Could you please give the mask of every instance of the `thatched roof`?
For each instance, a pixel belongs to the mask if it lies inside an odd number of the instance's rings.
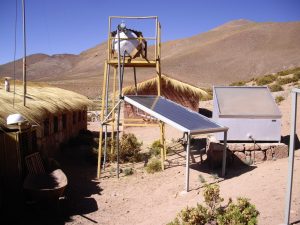
[[[0,80],[0,127],[6,127],[6,119],[8,115],[12,114],[19,113],[24,116],[27,120],[33,124],[41,124],[45,118],[51,114],[55,114],[78,110],[83,110],[87,106],[93,104],[90,100],[84,96],[71,91],[66,90],[50,86],[45,84],[29,82],[27,86],[27,90],[26,107],[23,106],[23,87],[21,82],[16,82],[15,104],[13,108],[13,99],[14,95],[13,90],[13,84],[11,81],[11,92],[5,92],[4,88],[4,84],[3,80]]]
[[[165,75],[161,76],[162,80],[162,95],[164,95],[163,93],[172,90],[179,93],[184,93],[189,96],[197,97],[200,99],[205,96],[208,96],[208,93],[202,89],[178,80],[173,79]],[[148,90],[153,90],[153,89],[157,90],[157,79],[155,76],[154,78],[141,82],[137,84],[138,93],[142,93]],[[130,87],[126,87],[122,90],[124,95],[134,94],[135,92],[135,87],[133,86],[128,86]]]

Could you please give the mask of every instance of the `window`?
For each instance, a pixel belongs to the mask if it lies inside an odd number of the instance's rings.
[[[58,132],[58,117],[56,116],[55,115],[53,120],[54,126],[54,133]]]
[[[49,136],[50,133],[49,120],[48,118],[44,120],[44,136]]]
[[[62,125],[63,129],[66,129],[67,125],[67,116],[68,115],[64,114],[62,116]]]
[[[76,124],[76,112],[73,112],[73,124]]]

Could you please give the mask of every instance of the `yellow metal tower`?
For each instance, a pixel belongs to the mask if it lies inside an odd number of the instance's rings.
[[[137,87],[136,70],[137,67],[142,67],[155,68],[157,76],[157,95],[161,96],[161,27],[157,16],[136,17],[126,16],[110,16],[109,19],[107,46],[107,59],[104,64],[104,72],[102,89],[101,120],[101,124],[99,136],[98,166],[97,171],[97,177],[100,178],[101,172],[101,159],[103,147],[102,144],[103,140],[105,141],[104,148],[104,159],[103,166],[105,166],[107,146],[107,137],[108,127],[111,127],[111,134],[112,144],[116,138],[117,140],[117,175],[119,178],[119,137],[120,131],[119,126],[124,123],[120,123],[120,112],[123,99],[122,91],[124,67],[133,67],[135,88]],[[140,32],[136,32],[126,28],[125,23],[119,24],[115,31],[112,31],[112,24],[113,20],[153,20],[155,25],[155,37],[143,37]],[[160,137],[162,147],[161,150],[161,159],[162,169],[164,169],[164,161],[166,157],[165,136],[165,126],[163,122],[159,122],[161,136]],[[131,52],[122,51],[121,42],[127,40],[130,45],[130,40],[131,41],[137,44],[131,48]],[[152,58],[148,57],[147,50],[147,40],[151,40],[154,41],[154,55]],[[108,94],[111,81],[112,78],[112,95]],[[108,106],[109,98],[111,98],[111,109],[109,113]],[[126,34],[128,29],[133,34],[126,36]],[[145,124],[140,124],[136,123],[135,126],[145,126]],[[118,102],[116,102],[116,97],[117,93],[119,94],[118,98]],[[113,72],[113,76],[111,77],[110,72],[112,68]],[[132,123],[138,122],[134,118],[131,122]],[[111,152],[115,151],[113,144],[111,150]],[[115,128],[117,132],[117,136],[115,138]],[[117,78],[118,80],[118,91],[117,88]]]

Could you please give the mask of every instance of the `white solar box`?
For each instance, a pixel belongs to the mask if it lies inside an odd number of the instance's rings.
[[[281,138],[281,113],[275,101],[268,88],[269,87],[246,87],[221,86],[213,88],[213,120],[220,124],[229,128],[228,133],[228,141],[273,141],[280,142]],[[216,134],[216,138],[219,140],[223,140],[223,134]]]

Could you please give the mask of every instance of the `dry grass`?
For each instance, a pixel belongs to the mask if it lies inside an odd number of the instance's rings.
[[[8,115],[18,113],[22,114],[29,121],[34,124],[40,124],[44,118],[51,114],[55,114],[60,113],[77,110],[83,110],[87,106],[93,103],[84,96],[73,92],[58,88],[47,85],[43,83],[37,83],[29,82],[27,86],[27,90],[26,107],[23,106],[23,87],[21,82],[17,81],[16,84],[15,103],[13,107],[13,100],[14,96],[13,89],[13,85],[11,82],[11,92],[5,92],[4,87],[4,81],[0,79],[0,126],[5,127],[6,125],[6,119]]]
[[[201,99],[208,96],[208,93],[204,90],[202,89],[178,80],[173,79],[165,75],[161,75],[162,81],[162,86],[168,87],[173,89],[177,92],[180,93],[186,93],[191,96],[198,97]],[[138,92],[142,91],[143,90],[149,90],[157,87],[157,79],[156,77],[151,79],[138,83],[137,88]],[[124,95],[133,94],[135,93],[135,88],[134,86],[130,86],[123,89],[123,93]]]

